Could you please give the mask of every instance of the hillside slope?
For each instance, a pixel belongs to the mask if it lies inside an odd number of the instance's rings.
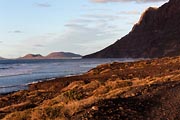
[[[167,3],[166,3],[159,8],[154,8],[150,7],[143,13],[141,18],[138,23],[134,25],[131,32],[113,44],[102,50],[98,52],[85,56],[83,57],[86,58],[152,58],[168,56],[175,56],[180,55],[180,4],[180,0],[171,0]]]

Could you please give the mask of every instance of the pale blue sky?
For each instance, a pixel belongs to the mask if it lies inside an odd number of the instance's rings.
[[[25,54],[30,53],[46,55],[51,52],[60,51],[65,51],[77,53],[83,55],[95,52],[113,43],[118,39],[122,37],[128,33],[136,22],[138,22],[140,16],[143,11],[147,8],[151,6],[159,6],[168,1],[159,0],[96,0],[0,0],[0,56],[9,58],[13,58],[25,55]],[[155,2],[145,2],[147,1],[157,1]]]

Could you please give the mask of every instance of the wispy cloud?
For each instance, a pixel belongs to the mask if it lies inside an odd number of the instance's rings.
[[[108,12],[106,11],[111,12],[112,12],[112,9],[104,8],[96,8],[92,7],[92,8],[88,6],[83,6],[83,10],[87,10],[93,12],[91,11],[95,12],[93,11],[100,12],[106,12],[104,11]]]
[[[61,49],[68,51],[73,51],[77,53],[86,54],[90,51],[94,52],[101,49],[105,46],[109,45],[110,43],[107,41],[110,39],[116,40],[111,36],[115,36],[114,34],[114,30],[107,31],[107,29],[108,25],[97,25],[99,24],[93,25],[81,25],[74,23],[70,23],[66,25],[67,29],[66,30],[62,35],[57,38],[57,42],[52,46],[60,46]],[[73,47],[68,47],[71,46]],[[82,50],[83,48],[83,52]],[[80,49],[77,49],[78,48]]]
[[[85,14],[87,15],[83,15],[82,17],[87,18],[90,20],[92,20],[94,22],[106,22],[113,21],[119,19],[123,18],[122,17],[118,15],[110,14]]]
[[[44,47],[44,45],[40,44],[35,44],[34,47]]]
[[[86,26],[80,24],[74,23],[69,23],[64,25],[65,27],[74,28],[82,28]]]
[[[115,2],[136,2],[140,3],[149,2],[155,2],[166,1],[168,0],[89,0],[92,2],[98,3],[102,3]]]
[[[109,45],[116,41],[116,39],[120,38],[123,34],[125,30],[121,27],[120,28],[121,24],[115,24],[120,22],[117,20],[123,16],[116,15],[116,13],[112,14],[106,13],[100,13],[92,14],[94,13],[89,13],[87,14],[82,15],[77,19],[75,19],[70,21],[64,25],[66,28],[63,34],[57,38],[54,46],[60,46],[61,49],[68,51],[73,51],[77,53],[80,53],[84,55],[91,52],[95,52],[99,50],[104,48],[104,47]],[[68,47],[71,46],[73,47]],[[82,50],[83,48],[83,52]]]
[[[72,20],[71,19],[71,23],[77,23],[86,24],[94,22],[95,21],[85,18],[80,18]],[[64,25],[66,26],[70,25],[68,24]]]
[[[41,7],[48,8],[46,7],[50,7],[52,6],[48,3],[36,3],[36,6]]]
[[[9,31],[9,33],[24,33],[20,30],[12,30],[14,31]]]
[[[121,11],[116,14],[130,15],[137,15],[142,14],[140,12],[133,10],[135,11]]]

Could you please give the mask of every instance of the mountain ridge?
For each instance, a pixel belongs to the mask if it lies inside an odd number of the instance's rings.
[[[84,56],[83,58],[154,58],[161,57],[176,56],[180,55],[180,21],[179,23],[180,17],[180,1],[176,0],[171,0],[158,8],[149,7],[142,15],[138,23],[135,24],[130,32],[125,36],[118,40],[113,44],[105,48],[104,49],[92,54]]]
[[[40,54],[28,54],[22,57],[18,58],[19,59],[65,59],[80,58],[81,56],[81,55],[69,52],[53,52],[47,55],[48,56],[43,56]]]
[[[79,57],[81,57],[81,55],[69,52],[55,52],[51,53],[44,57],[47,58],[52,59],[56,58],[54,59],[63,58],[69,58],[70,57],[71,58],[76,57],[74,58]]]
[[[3,60],[7,58],[0,57],[0,60]]]
[[[28,54],[24,56],[17,59],[43,59],[43,56],[39,54]]]

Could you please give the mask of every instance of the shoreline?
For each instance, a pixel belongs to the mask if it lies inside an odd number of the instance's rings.
[[[44,79],[38,79],[38,81],[32,82],[25,85],[23,86],[27,86],[27,89],[23,89],[15,91],[13,91],[5,93],[1,93],[0,96],[4,95],[8,95],[14,93],[26,90],[31,90],[32,88],[32,86],[37,86],[35,85],[50,83],[59,82],[60,80],[64,81],[62,80],[66,80],[73,79],[75,76],[76,80],[72,80],[74,81],[78,80],[83,77],[86,76],[87,78],[86,74],[90,71],[100,66],[111,64],[116,63],[134,63],[144,61],[151,61],[161,59],[167,59],[170,57],[166,57],[164,58],[155,58],[151,59],[145,58],[147,59],[143,58],[134,59],[130,58],[127,58],[128,61],[126,62],[127,61],[116,62],[112,62],[98,65],[97,67],[91,69],[84,73],[73,75],[68,75],[59,77],[55,77]],[[20,86],[22,85],[18,85],[16,86]],[[83,58],[86,59],[88,58]],[[69,81],[72,82],[71,80]],[[115,57],[114,59],[116,59]]]
[[[81,75],[70,76],[66,77],[56,78],[54,80],[39,82],[34,84],[30,84],[28,90],[23,90],[9,94],[1,96],[0,99],[0,119],[4,118],[8,119],[15,118],[20,120],[20,117],[25,117],[25,119],[30,119],[32,116],[42,120],[43,116],[44,116],[50,119],[56,119],[54,118],[63,119],[78,120],[84,118],[88,119],[93,118],[103,119],[113,117],[114,119],[133,118],[140,119],[153,118],[154,114],[159,114],[159,118],[163,118],[163,113],[174,111],[170,109],[172,107],[171,104],[166,104],[171,100],[170,98],[175,99],[174,104],[180,104],[178,102],[180,98],[179,97],[177,101],[172,95],[176,94],[180,96],[178,92],[180,84],[180,57],[169,57],[149,60],[143,60],[134,62],[130,62],[122,63],[116,62],[104,64],[98,66]],[[164,105],[160,109],[157,103]],[[52,111],[53,117],[48,113]],[[164,111],[167,107],[170,111]],[[169,118],[168,114],[166,114],[165,118]],[[120,111],[116,114],[117,110]],[[168,94],[164,94],[165,91]],[[111,116],[110,113],[114,113]],[[49,112],[45,111],[48,109]],[[175,92],[170,92],[173,90]],[[164,97],[166,98],[164,101]],[[36,114],[38,111],[38,115]],[[158,111],[156,110],[161,109]]]
[[[4,86],[0,87],[2,89],[1,91],[3,92],[0,92],[0,95],[7,94],[13,92],[17,92],[21,90],[25,90],[29,89],[27,87],[32,84],[42,82],[49,81],[51,80],[66,77],[64,78],[69,77],[70,77],[82,75],[86,73],[86,72],[82,72],[84,73],[72,74],[67,75],[56,77],[50,77],[44,78],[34,79],[34,81],[32,82],[23,84],[23,83],[21,84],[9,86]],[[124,63],[129,62],[133,62],[143,60],[145,60],[145,58],[137,58],[139,59],[135,58],[134,59],[132,58],[122,58],[124,59],[120,58],[109,58],[107,59],[111,59],[113,60],[106,63],[104,64],[109,64],[113,62],[115,60],[121,60],[118,62]],[[93,67],[88,70],[87,69],[87,73],[89,70],[93,69]],[[91,58],[94,59],[96,58]],[[47,59],[42,59],[45,60]],[[21,88],[24,87],[26,88]],[[104,59],[103,57],[102,59]]]
[[[0,87],[0,89],[7,88],[22,87],[28,87],[25,89],[21,89],[8,92],[4,92],[0,93],[0,97],[6,95],[21,91],[26,90],[28,90],[30,86],[33,86],[35,84],[40,84],[45,82],[49,82],[55,80],[64,79],[62,80],[66,79],[70,79],[68,78],[72,79],[70,78],[80,76],[82,75],[86,73],[87,72],[79,74],[73,75],[67,75],[59,77],[55,77],[43,79],[37,79],[37,80],[27,84],[17,85],[12,86],[8,86]]]

